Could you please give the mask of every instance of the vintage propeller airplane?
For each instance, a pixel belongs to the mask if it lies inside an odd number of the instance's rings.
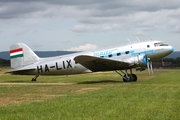
[[[23,43],[19,43],[15,44],[10,47],[10,56],[11,66],[12,70],[9,72],[13,74],[28,75],[36,75],[31,81],[35,81],[39,75],[64,75],[77,74],[93,72],[104,71],[115,71],[122,76],[124,82],[128,82],[137,81],[137,76],[132,73],[132,68],[137,68],[135,69],[140,71],[145,70],[146,66],[148,68],[149,74],[153,74],[152,61],[163,58],[168,55],[174,51],[173,47],[167,44],[165,44],[161,41],[155,40],[151,40],[147,41],[140,41],[122,46],[99,50],[82,52],[54,57],[42,58],[38,57],[28,46]],[[130,70],[129,73],[126,71]]]

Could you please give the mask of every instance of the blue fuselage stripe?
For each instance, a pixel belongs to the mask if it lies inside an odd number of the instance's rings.
[[[148,50],[140,52],[136,52],[133,50],[131,50],[131,52],[130,50],[128,54],[131,54],[129,55],[134,56],[142,54],[153,54],[154,52],[154,50]],[[126,55],[126,52],[124,51],[119,53],[121,54],[119,56],[121,56]],[[113,53],[112,55],[111,53],[112,56],[111,57],[113,57],[114,57],[118,56],[117,53]],[[109,57],[110,54],[109,54],[102,57],[105,58],[110,58],[110,57],[110,55]]]

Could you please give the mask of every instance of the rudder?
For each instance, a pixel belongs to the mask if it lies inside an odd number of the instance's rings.
[[[38,61],[39,59],[39,58],[28,46],[23,43],[19,43],[12,45],[10,48],[10,56],[11,68],[14,69],[25,66],[32,64]]]

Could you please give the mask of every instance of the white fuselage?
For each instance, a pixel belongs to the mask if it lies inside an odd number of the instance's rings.
[[[26,67],[32,67],[36,68],[36,70],[29,72],[28,71],[23,73],[24,74],[31,74],[50,75],[59,75],[78,74],[82,73],[93,72],[80,64],[75,62],[74,58],[79,55],[86,55],[104,58],[104,59],[108,59],[119,60],[131,63],[133,65],[129,67],[138,67],[136,66],[140,65],[135,63],[139,62],[143,63],[143,61],[139,61],[139,57],[142,55],[146,54],[148,58],[152,61],[163,58],[164,57],[168,55],[175,50],[172,46],[171,46],[164,44],[160,41],[146,41],[142,42],[139,42],[130,44],[123,46],[116,47],[94,51],[81,52],[73,54],[66,55],[54,57],[44,58],[39,58],[41,59],[37,62]]]

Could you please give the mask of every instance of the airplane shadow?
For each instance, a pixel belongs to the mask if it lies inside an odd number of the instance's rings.
[[[94,81],[89,81],[79,82],[76,84],[92,84],[105,83],[123,83],[123,81],[119,81],[111,80],[103,80],[97,81],[98,80]]]
[[[22,80],[23,81],[19,80],[14,81],[16,80],[12,81],[10,80],[8,81],[4,81],[4,83],[30,83],[32,81],[24,81]]]

